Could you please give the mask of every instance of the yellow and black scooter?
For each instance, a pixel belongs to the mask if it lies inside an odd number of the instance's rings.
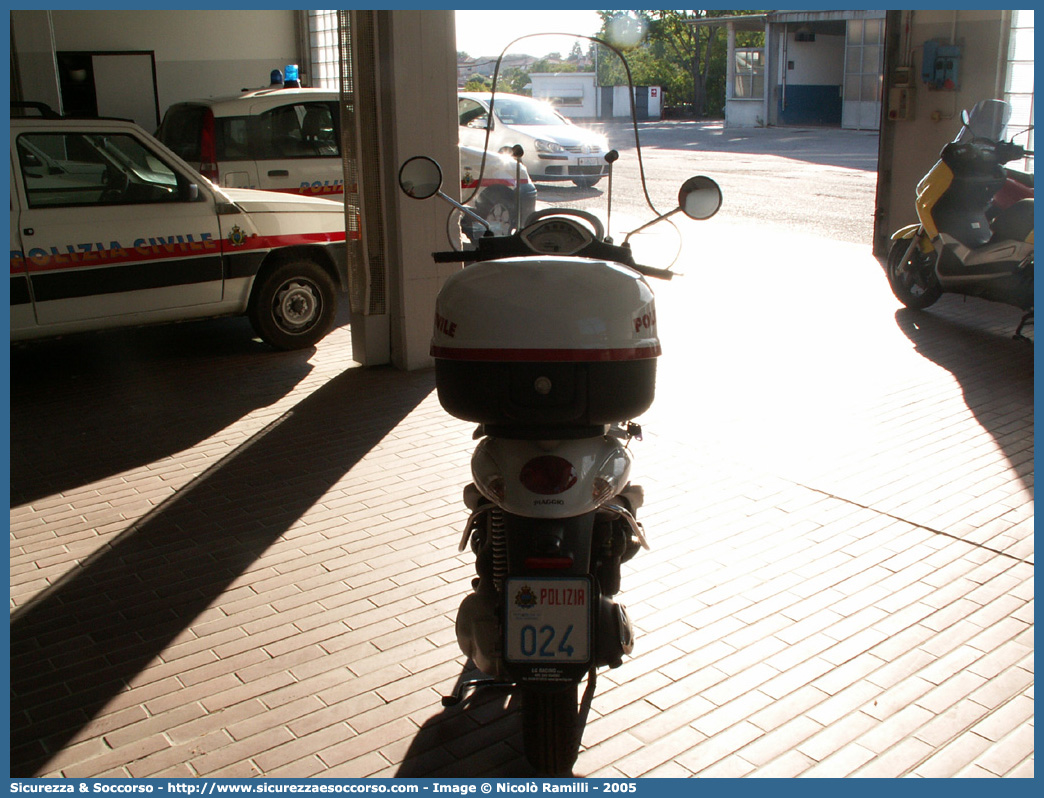
[[[1014,305],[1025,312],[1015,337],[1033,317],[1033,175],[1004,168],[1004,164],[1033,154],[1003,137],[1011,111],[1007,102],[992,99],[979,102],[971,110],[962,112],[963,127],[955,140],[944,147],[939,160],[917,185],[915,206],[919,222],[895,231],[887,261],[888,280],[895,296],[908,308],[922,309],[931,305],[946,291]],[[1014,193],[1018,198],[1013,202],[1002,198]]]

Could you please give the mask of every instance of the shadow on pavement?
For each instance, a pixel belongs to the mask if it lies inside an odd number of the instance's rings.
[[[1027,491],[1033,489],[1033,447],[1034,411],[1033,401],[1034,343],[1011,338],[1022,312],[993,305],[986,306],[997,309],[996,322],[982,323],[984,302],[947,296],[924,312],[902,308],[895,313],[896,324],[914,345],[918,353],[950,372],[959,383],[967,406],[980,424],[994,438]]]
[[[313,505],[434,389],[434,373],[352,368],[334,378],[153,511],[13,615],[11,625],[11,776],[30,776],[38,772],[69,741]],[[119,373],[94,389],[97,402],[123,384]],[[205,417],[200,423],[207,429],[213,420]]]
[[[428,720],[415,735],[396,774],[397,778],[431,778],[532,777],[536,774],[523,755],[521,719],[517,696],[512,696],[506,687],[485,687],[467,694],[461,703],[443,709],[441,713]],[[469,662],[457,682],[483,677]]]
[[[308,362],[315,349],[281,353],[254,339],[246,319],[224,319],[83,335],[18,345],[11,348],[11,502],[13,507],[70,490],[161,459],[199,443],[254,410],[273,403],[291,391],[313,368]]]

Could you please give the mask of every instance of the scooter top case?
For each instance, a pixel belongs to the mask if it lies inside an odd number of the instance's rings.
[[[586,258],[541,256],[509,258],[474,263],[449,278],[438,295],[431,352],[436,364],[436,383],[440,401],[449,414],[461,419],[508,429],[492,434],[550,437],[587,436],[593,427],[633,419],[650,406],[654,398],[656,358],[660,355],[653,292],[640,274],[618,263]]]

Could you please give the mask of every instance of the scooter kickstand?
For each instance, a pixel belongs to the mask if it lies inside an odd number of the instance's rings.
[[[1013,340],[1020,340],[1029,341],[1029,339],[1022,335],[1022,330],[1026,323],[1032,321],[1034,316],[1034,312],[1032,309],[1024,314],[1013,336]]]
[[[492,677],[481,678],[466,680],[459,682],[449,696],[443,696],[441,702],[444,707],[456,706],[463,701],[468,690],[477,690],[483,687],[496,686],[511,687],[515,686],[510,682],[505,682]]]

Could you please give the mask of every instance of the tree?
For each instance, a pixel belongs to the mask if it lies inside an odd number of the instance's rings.
[[[531,82],[528,71],[518,67],[511,67],[502,71],[498,77],[498,85],[497,90],[501,92],[524,95],[528,95],[532,92],[529,86]]]
[[[471,92],[489,92],[491,85],[491,79],[479,74],[470,75],[464,85],[464,90]]]
[[[576,63],[567,61],[563,62],[554,55],[550,55],[533,63],[529,72],[543,73],[556,72],[577,72],[577,67]]]
[[[653,10],[628,12],[644,23],[646,30],[644,41],[625,52],[636,85],[661,85],[675,101],[689,101],[696,116],[721,115],[724,109],[727,42],[722,34],[726,22],[714,23],[715,18],[763,12],[754,11],[702,10],[689,11]],[[604,85],[619,85],[625,82],[624,71],[617,58],[607,48],[599,48],[598,62],[599,84]],[[612,20],[622,12],[616,11],[599,11],[604,23],[599,37],[609,41]],[[739,35],[738,42],[746,46],[761,46],[764,33]],[[690,21],[705,21],[694,26]]]

